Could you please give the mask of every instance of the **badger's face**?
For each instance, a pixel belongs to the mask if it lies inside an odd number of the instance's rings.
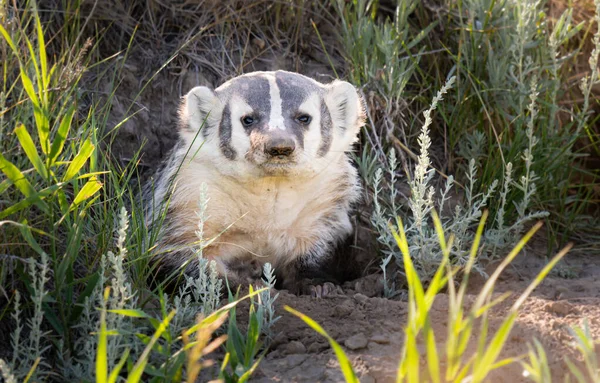
[[[188,92],[182,111],[181,135],[185,141],[203,152],[202,156],[216,163],[218,169],[229,175],[240,176],[278,176],[309,175],[323,170],[350,148],[364,122],[364,110],[359,96],[355,88],[347,82],[337,81],[324,85],[302,75],[283,71],[271,72],[256,72],[234,78],[213,91],[205,87],[197,87]]]

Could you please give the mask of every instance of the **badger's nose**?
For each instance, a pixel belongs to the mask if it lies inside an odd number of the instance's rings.
[[[272,138],[265,146],[265,153],[270,156],[275,157],[288,157],[294,152],[295,148],[295,143],[293,139],[289,138]]]

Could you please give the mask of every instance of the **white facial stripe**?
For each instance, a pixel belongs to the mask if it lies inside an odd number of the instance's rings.
[[[276,80],[274,76],[268,76],[267,78],[269,82],[271,104],[269,122],[269,129],[278,129],[285,130],[285,124],[284,119],[282,113],[282,101],[279,89],[277,85]]]
[[[242,98],[236,95],[231,98],[230,105],[231,121],[231,145],[236,152],[243,156],[248,151],[250,147],[249,139],[240,121],[241,117],[252,112],[253,110],[251,106]]]
[[[320,99],[319,94],[313,93],[299,106],[299,110],[312,116],[312,120],[307,131],[304,134],[304,150],[309,158],[316,158],[318,149],[321,141],[322,140],[320,126],[321,126],[320,103]]]

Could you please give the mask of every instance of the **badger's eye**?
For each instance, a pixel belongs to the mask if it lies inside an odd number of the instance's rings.
[[[242,124],[246,127],[248,127],[254,124],[258,121],[258,119],[252,116],[243,116],[241,120]]]
[[[307,125],[311,122],[312,118],[309,115],[303,114],[296,117],[296,121],[300,123],[300,124]]]

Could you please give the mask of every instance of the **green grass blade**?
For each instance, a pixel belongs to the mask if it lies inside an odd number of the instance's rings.
[[[517,311],[523,303],[527,298],[533,291],[544,279],[550,272],[554,267],[570,250],[574,246],[570,242],[566,247],[561,250],[558,254],[554,256],[550,262],[540,271],[534,280],[521,295],[511,308],[512,311]]]
[[[250,369],[249,369],[239,378],[238,383],[244,383],[248,381],[248,380],[254,372],[262,360],[264,358],[261,356],[251,367]]]
[[[479,248],[485,225],[489,214],[488,210],[484,210],[476,231],[476,233],[470,251],[468,260],[464,270],[464,276],[459,289],[458,298],[461,302],[466,292],[466,290],[470,273],[475,263],[476,258]]]
[[[27,220],[22,223],[24,224],[19,226],[19,230],[21,234],[28,244],[34,251],[40,255],[45,252],[44,251],[39,244],[35,239],[32,234],[30,226],[27,225]]]
[[[91,155],[95,148],[95,146],[91,143],[90,139],[86,139],[81,146],[79,151],[75,158],[71,162],[63,178],[63,181],[68,181],[75,177],[80,170],[85,164],[88,159]]]
[[[229,303],[215,311],[202,320],[201,322],[196,324],[185,331],[186,335],[190,336],[194,333],[200,328],[216,321],[220,319],[222,315],[228,312],[239,303],[244,300],[257,295],[269,289],[268,287],[264,287],[246,295],[239,299]]]
[[[13,185],[12,181],[9,179],[5,179],[4,181],[0,182],[0,195],[4,193],[7,190]]]
[[[72,209],[84,201],[88,199],[98,192],[103,186],[95,177],[92,177],[83,187],[77,194],[72,204],[71,209]]]
[[[440,21],[436,20],[428,25],[428,26],[419,32],[416,36],[412,37],[412,39],[410,43],[406,45],[405,50],[408,51],[419,43],[421,42],[421,40],[425,38],[433,28],[437,26],[439,22]]]
[[[36,55],[36,51],[30,39],[26,36],[24,36],[24,40],[26,44],[30,54],[30,58],[32,62],[34,70],[35,70],[36,79],[38,80],[40,95],[44,95],[43,89],[43,85],[40,71]]]
[[[11,49],[16,56],[19,57],[19,54],[14,43],[12,39],[2,24],[0,24],[0,32]]]
[[[515,246],[496,269],[485,284],[476,301],[473,307],[477,310],[483,306],[489,295],[492,291],[497,279],[502,272],[514,259],[518,255],[525,245],[531,238],[541,227],[544,223],[539,222],[531,228]]]
[[[41,357],[38,357],[34,362],[28,373],[25,378],[24,377],[23,383],[28,383],[38,366],[40,361],[41,361]]]
[[[122,356],[121,357],[118,363],[111,372],[108,378],[108,383],[116,383],[119,376],[119,374],[122,368],[126,362],[130,352],[130,349],[126,349]]]
[[[565,359],[565,361],[566,365],[567,364],[568,368],[572,375],[576,378],[578,383],[586,383],[587,379],[584,377],[584,373],[576,366],[571,362],[569,358]]]
[[[8,216],[18,211],[26,208],[34,204],[38,207],[45,213],[49,212],[48,205],[44,202],[42,198],[50,194],[61,186],[55,185],[38,193],[20,170],[8,160],[0,153],[0,169],[26,198],[26,199],[10,206],[6,209],[0,212],[0,219]]]
[[[26,197],[28,197],[36,193],[33,187],[21,171],[14,165],[9,161],[0,153],[0,169],[12,182],[22,194]]]
[[[160,337],[167,328],[169,323],[175,314],[175,309],[169,313],[169,314],[161,323],[159,327],[154,334],[148,345],[145,348],[140,357],[129,374],[127,379],[127,383],[135,383],[139,382],[141,378],[145,368],[148,362],[148,358],[151,351],[155,343]]]
[[[125,316],[129,317],[140,318],[144,318],[148,319],[153,317],[141,310],[137,309],[110,309],[112,310],[107,310],[107,312],[114,313]]]
[[[102,383],[106,382],[108,373],[107,348],[107,339],[106,314],[106,310],[101,310],[100,327],[100,331],[98,337],[98,343],[96,353],[96,383]],[[108,286],[104,291],[104,301],[107,301],[110,293],[110,289]]]
[[[305,322],[308,326],[327,339],[334,351],[338,360],[340,367],[347,383],[360,383],[352,367],[351,363],[340,345],[331,337],[327,333],[321,326],[309,317],[297,311],[286,305],[285,310],[296,316]]]
[[[44,163],[38,154],[37,149],[29,133],[23,124],[20,124],[14,131],[22,148],[29,159],[31,163],[36,170],[44,179],[48,178],[47,170]]]
[[[45,113],[44,108],[34,89],[33,82],[22,67],[20,69],[20,77],[24,88],[29,98],[33,105],[34,113],[34,118],[36,122],[36,126],[41,147],[43,153],[48,155],[49,149],[49,126],[48,119]]]
[[[429,372],[430,378],[433,383],[440,383],[439,358],[437,350],[436,345],[435,335],[432,327],[426,326],[425,334],[426,338],[427,352],[427,361]]]
[[[417,346],[416,334],[414,330],[414,326],[411,327],[411,323],[408,323],[406,330],[406,337],[403,357],[399,366],[397,374],[397,383],[403,382],[406,377],[408,382],[419,382],[419,350]]]
[[[65,143],[68,136],[71,125],[71,122],[75,111],[75,107],[73,104],[67,112],[63,117],[54,137],[51,147],[49,155],[49,160],[51,167],[62,152]]]
[[[15,213],[19,211],[27,208],[32,205],[36,205],[41,210],[48,215],[49,211],[48,205],[44,202],[43,198],[47,197],[60,188],[63,184],[57,184],[43,190],[35,193],[17,203],[10,206],[1,212],[0,213],[0,220]]]
[[[46,51],[44,35],[39,16],[36,9],[35,15],[37,35],[41,73],[42,87],[44,91],[49,88],[49,84],[50,78],[48,74],[47,56]]]
[[[515,321],[517,316],[517,312],[513,312],[506,318],[494,336],[483,356],[478,363],[474,366],[472,381],[475,383],[482,382],[491,370],[502,350]]]

